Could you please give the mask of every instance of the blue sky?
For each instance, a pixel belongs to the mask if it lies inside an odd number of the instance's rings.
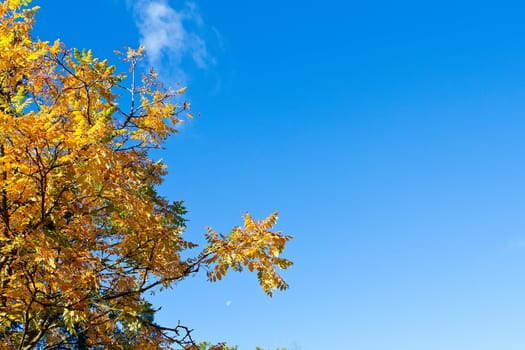
[[[240,349],[285,346],[295,350],[334,349],[387,350],[519,350],[525,346],[525,100],[525,5],[517,1],[275,1],[149,1],[101,0],[70,2],[33,0],[42,6],[34,33],[47,41],[60,37],[69,47],[92,48],[97,56],[113,57],[112,50],[149,42],[150,60],[169,84],[186,83],[194,111],[202,113],[169,141],[164,157],[171,170],[162,191],[172,199],[185,199],[189,210],[188,238],[199,241],[206,225],[224,232],[241,222],[240,215],[247,210],[260,218],[277,209],[280,213],[279,229],[295,237],[284,254],[296,263],[285,275],[292,288],[270,299],[263,295],[252,274],[232,275],[219,284],[209,285],[200,275],[154,297],[154,304],[163,307],[156,320],[167,325],[179,320],[194,328],[196,337],[240,345]],[[156,11],[145,11],[154,3]]]

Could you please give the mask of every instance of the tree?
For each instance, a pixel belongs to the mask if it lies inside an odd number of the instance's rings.
[[[143,49],[129,49],[123,56],[130,69],[127,77],[115,73],[115,67],[93,56],[92,51],[69,49],[59,41],[52,43],[33,39],[31,30],[37,8],[28,8],[30,0],[3,0],[0,6],[0,349],[166,349],[174,347],[187,348],[195,346],[189,329],[181,324],[169,327],[158,326],[152,319],[156,309],[144,299],[145,293],[159,287],[167,288],[205,267],[210,281],[220,280],[229,270],[242,271],[244,267],[256,272],[264,292],[271,296],[274,289],[286,289],[287,285],[275,269],[287,269],[292,263],[279,255],[291,237],[272,230],[277,218],[277,212],[258,222],[246,213],[243,227],[236,227],[226,236],[209,229],[206,235],[207,245],[192,258],[184,259],[180,254],[196,245],[183,238],[185,209],[182,201],[170,202],[156,192],[166,172],[166,165],[150,157],[150,150],[161,148],[166,139],[176,131],[176,126],[189,111],[189,104],[180,100],[185,88],[170,91],[160,84],[154,71],[140,74],[138,63],[143,55]]]

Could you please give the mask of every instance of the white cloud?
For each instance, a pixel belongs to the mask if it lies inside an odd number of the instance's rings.
[[[204,22],[198,11],[196,4],[188,1],[184,3],[180,9],[176,9],[166,0],[139,0],[131,2],[140,36],[140,42],[145,48],[149,63],[155,67],[164,78],[167,74],[171,80],[175,74],[179,80],[185,78],[181,68],[182,61],[187,57],[199,68],[203,69],[214,63],[213,58],[209,55],[206,42],[196,31],[204,26]]]
[[[516,249],[524,249],[525,247],[525,237],[514,237],[510,239],[508,243],[509,248]]]

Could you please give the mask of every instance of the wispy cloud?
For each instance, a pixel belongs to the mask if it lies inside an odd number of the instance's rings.
[[[512,249],[525,249],[525,237],[519,237],[515,236],[517,237],[512,237],[508,242],[508,247]]]
[[[149,63],[157,69],[163,77],[170,79],[185,80],[185,75],[181,67],[184,60],[190,59],[196,67],[203,69],[208,67],[214,63],[214,59],[209,55],[205,39],[198,33],[205,25],[195,3],[188,1],[184,2],[180,8],[175,8],[166,0],[136,0],[131,3],[140,37],[141,43],[145,48]]]

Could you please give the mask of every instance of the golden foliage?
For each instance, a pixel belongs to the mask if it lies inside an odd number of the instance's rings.
[[[166,138],[175,132],[181,111],[191,117],[188,102],[176,103],[175,97],[184,93],[186,88],[171,91],[163,88],[153,70],[136,79],[137,64],[144,54],[143,49],[130,49],[123,55],[130,68],[129,78],[115,73],[115,67],[93,56],[91,51],[69,50],[59,41],[52,43],[35,40],[30,35],[36,8],[26,8],[29,1],[9,0],[0,3],[0,349],[65,348],[122,349],[168,349],[175,343],[183,347],[192,342],[188,330],[182,326],[167,328],[156,325],[151,318],[155,310],[142,297],[145,292],[160,286],[167,287],[195,272],[203,265],[210,265],[209,278],[214,281],[225,275],[228,269],[240,271],[244,265],[251,271],[256,270],[263,290],[270,295],[274,289],[285,289],[287,285],[274,268],[288,268],[292,262],[278,257],[291,237],[270,231],[277,218],[277,213],[257,223],[247,213],[243,228],[235,228],[226,238],[210,230],[207,236],[209,244],[195,259],[181,259],[181,252],[196,245],[183,239],[185,209],[180,202],[170,203],[154,191],[163,180],[167,168],[162,162],[151,160],[148,150],[161,147]],[[118,97],[125,93],[130,99]]]
[[[265,293],[271,297],[275,289],[283,290],[289,287],[276,271],[276,267],[286,269],[292,265],[291,261],[279,257],[284,249],[285,245],[292,237],[283,235],[279,232],[269,231],[277,222],[278,213],[276,211],[264,220],[256,222],[249,213],[244,216],[244,227],[235,227],[228,236],[219,235],[210,228],[206,237],[209,243],[208,251],[210,255],[206,260],[207,264],[214,265],[213,269],[208,272],[209,279],[214,282],[225,276],[228,270],[242,271],[245,266],[252,272],[256,269],[259,282]]]

